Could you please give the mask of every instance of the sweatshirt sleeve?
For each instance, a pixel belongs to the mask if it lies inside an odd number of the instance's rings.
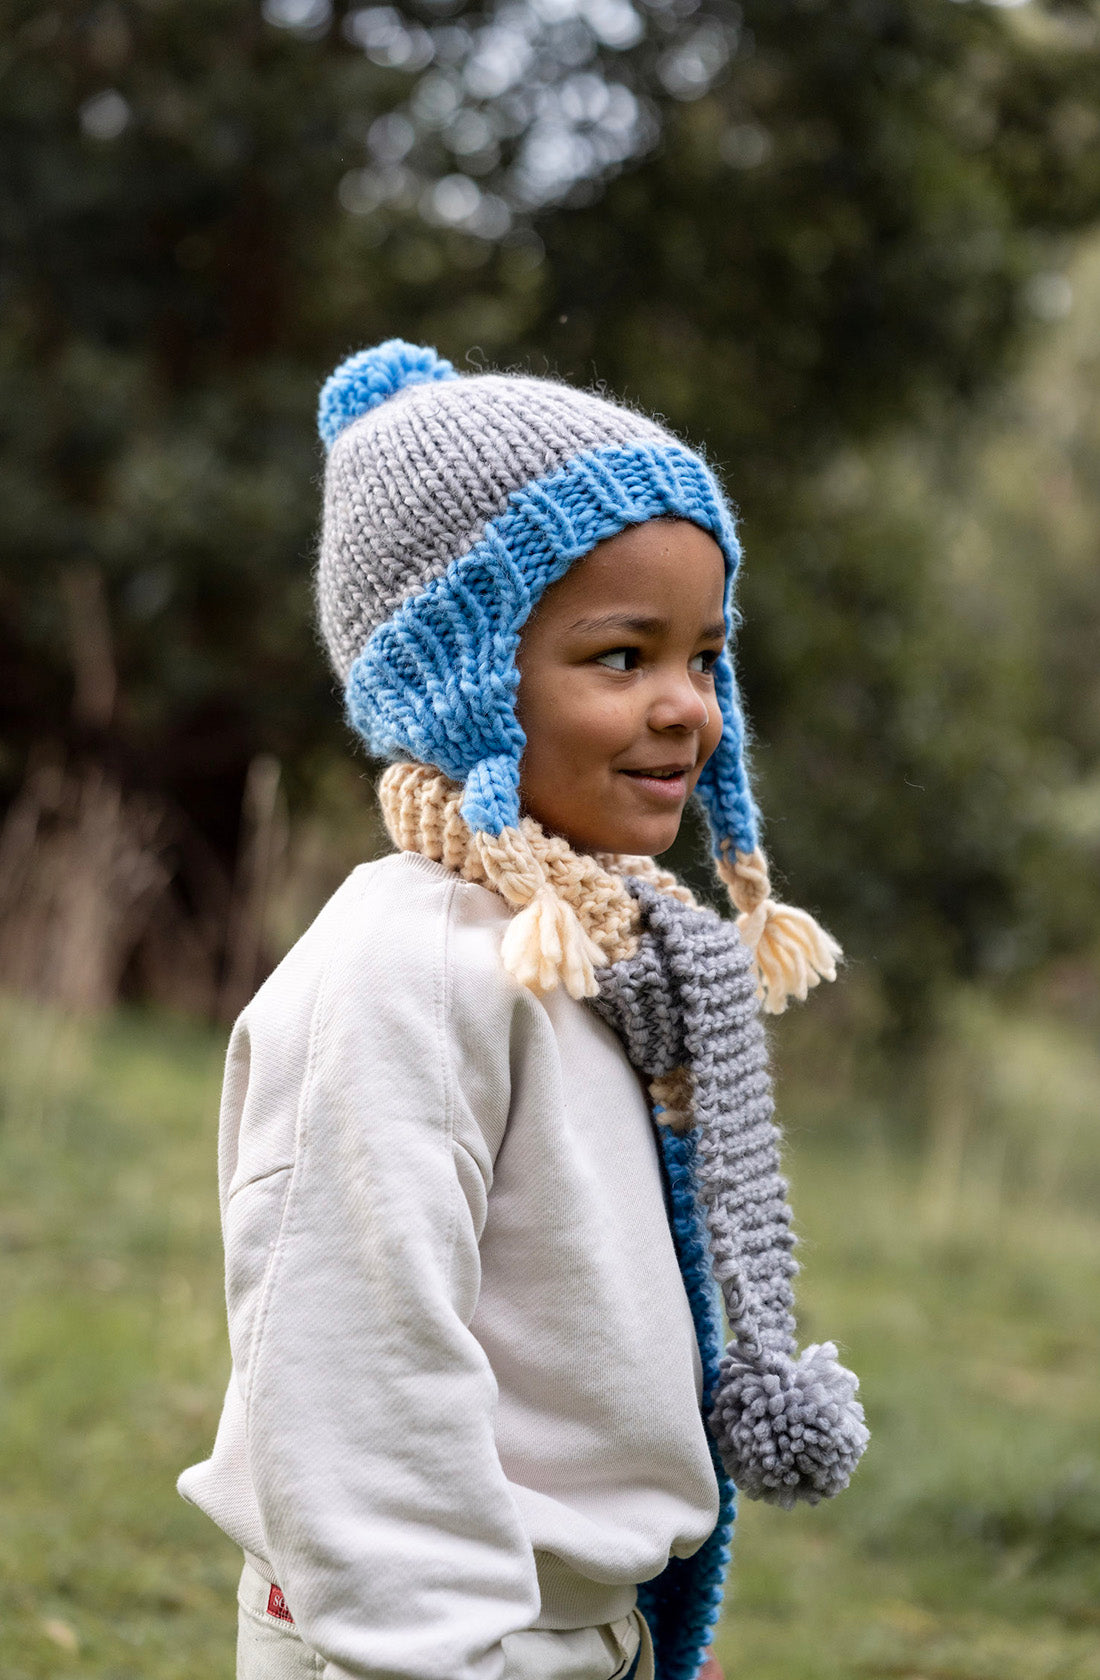
[[[479,1247],[493,1160],[507,1116],[510,995],[494,949],[453,952],[450,907],[458,882],[409,868],[395,895],[393,871],[374,874],[356,909],[334,929],[292,1078],[278,998],[259,994],[250,1009],[247,1087],[241,1107],[249,1154],[257,1138],[294,1138],[284,1163],[269,1148],[263,1169],[237,1170],[227,1193],[226,1242],[231,1341],[245,1405],[248,1460],[270,1563],[303,1639],[324,1658],[326,1680],[497,1680],[503,1666],[502,1637],[535,1622],[540,1602],[533,1553],[497,1454],[494,1436],[496,1383],[486,1355],[469,1328],[480,1283]],[[456,1030],[454,986],[481,988],[477,1012],[465,1007]]]

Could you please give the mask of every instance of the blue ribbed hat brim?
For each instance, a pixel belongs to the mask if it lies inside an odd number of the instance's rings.
[[[465,786],[462,813],[471,829],[495,834],[518,823],[520,762],[525,742],[514,708],[519,678],[515,660],[520,631],[545,590],[598,543],[633,525],[669,514],[689,520],[712,534],[722,551],[726,572],[726,626],[730,634],[736,620],[733,591],[741,553],[732,514],[708,465],[686,446],[645,443],[585,450],[558,470],[513,491],[503,512],[487,524],[480,539],[423,590],[405,601],[372,635],[349,673],[346,696],[348,718],[373,753],[382,758],[412,757],[435,765]],[[755,847],[758,815],[748,787],[744,755],[744,727],[731,657],[726,649],[715,667],[716,693],[723,714],[724,738],[700,778],[699,791],[717,842],[731,838],[741,851]]]

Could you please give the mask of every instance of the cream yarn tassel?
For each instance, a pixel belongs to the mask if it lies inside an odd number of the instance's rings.
[[[530,817],[496,835],[471,833],[460,811],[463,788],[433,767],[418,763],[398,763],[386,768],[378,789],[387,832],[398,849],[420,853],[459,873],[463,879],[493,888],[516,913],[504,934],[501,955],[505,967],[519,982],[540,995],[562,984],[575,999],[598,995],[595,969],[633,955],[637,949],[638,907],[617,876],[593,858],[575,853],[561,836],[547,835]]]
[[[517,913],[504,934],[501,951],[504,967],[518,982],[538,994],[546,993],[561,983],[572,998],[595,997],[599,990],[594,970],[605,962],[602,952],[583,927],[574,908],[556,892],[523,831],[511,827],[494,836],[482,832],[472,836],[489,881]]]
[[[839,943],[805,911],[773,900],[766,856],[758,846],[752,853],[734,852],[735,862],[730,864],[731,843],[722,842],[723,857],[717,861],[717,869],[738,912],[737,928],[754,954],[759,981],[758,993],[768,1014],[783,1013],[791,996],[805,1002],[808,990],[824,979],[831,981],[836,979],[836,962],[843,954]]]

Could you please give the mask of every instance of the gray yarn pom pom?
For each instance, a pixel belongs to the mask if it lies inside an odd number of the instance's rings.
[[[758,1365],[747,1365],[732,1343],[720,1367],[719,1384],[710,1420],[725,1467],[736,1486],[747,1496],[791,1509],[799,1500],[813,1504],[842,1490],[848,1483],[869,1438],[862,1405],[854,1398],[859,1379],[839,1363],[834,1342],[807,1346],[796,1363],[788,1354],[771,1350],[763,1352]]]

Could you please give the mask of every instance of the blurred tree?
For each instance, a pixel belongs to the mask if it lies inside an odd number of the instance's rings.
[[[177,899],[196,917],[227,887],[248,765],[269,752],[285,765],[292,801],[304,802],[342,742],[338,701],[310,635],[309,579],[321,464],[311,422],[317,384],[343,352],[394,332],[435,342],[461,364],[500,363],[606,381],[708,446],[744,510],[748,556],[741,665],[761,745],[757,767],[776,860],[854,945],[872,915],[890,935],[873,941],[896,1020],[918,1020],[924,991],[941,973],[981,971],[994,929],[1011,920],[1032,834],[1018,794],[1029,754],[990,777],[982,743],[997,740],[1006,682],[995,644],[954,629],[960,705],[983,721],[959,746],[939,732],[934,524],[889,485],[853,499],[843,485],[873,470],[889,430],[908,424],[951,447],[961,411],[1010,367],[1030,312],[1058,290],[1059,239],[1100,216],[1100,25],[1093,4],[994,6],[968,0],[430,0],[394,7],[291,0],[111,0],[95,4],[0,0],[0,429],[2,795],[11,798],[36,740],[109,764],[121,786],[156,794],[173,816]],[[108,606],[118,692],[106,721],[76,707],[65,577],[99,576]],[[904,785],[932,778],[935,794],[915,807]],[[982,813],[963,837],[960,810]]]

